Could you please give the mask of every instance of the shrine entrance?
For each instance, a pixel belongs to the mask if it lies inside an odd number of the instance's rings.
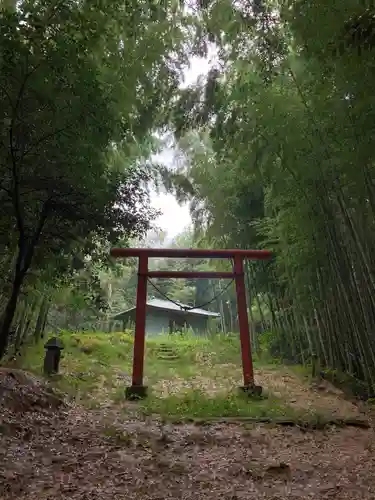
[[[147,280],[151,278],[223,278],[235,280],[242,363],[243,375],[243,386],[240,388],[246,392],[260,394],[263,388],[255,385],[253,367],[249,326],[247,310],[245,281],[244,276],[244,259],[259,260],[271,259],[272,255],[270,251],[264,250],[242,250],[238,249],[228,250],[180,249],[113,248],[110,253],[112,257],[119,258],[138,257],[138,278],[136,304],[136,316],[133,361],[132,386],[126,389],[126,397],[130,399],[141,398],[147,396],[147,388],[143,384],[145,340],[147,290]],[[148,271],[148,258],[161,258],[203,258],[230,259],[234,263],[232,272],[158,271]]]

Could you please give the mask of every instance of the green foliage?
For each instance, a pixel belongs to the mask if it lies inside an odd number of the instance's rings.
[[[284,353],[280,344],[280,336],[277,332],[271,331],[263,332],[259,338],[259,342],[261,353],[262,351],[262,356],[269,356],[273,361],[279,360],[283,358]]]
[[[129,244],[130,237],[140,238],[155,215],[148,206],[149,157],[164,141],[151,138],[155,129],[164,132],[172,120],[181,162],[171,175],[160,167],[155,172],[180,201],[189,198],[196,231],[173,242],[176,246],[267,247],[274,251],[274,259],[267,264],[255,263],[247,266],[248,301],[255,350],[263,348],[279,358],[308,366],[313,357],[322,365],[362,380],[370,392],[375,388],[375,345],[373,331],[375,312],[375,277],[371,258],[375,247],[374,134],[374,103],[371,97],[374,81],[373,11],[358,1],[292,1],[286,6],[270,0],[243,5],[229,0],[202,1],[197,12],[187,14],[180,3],[133,2],[129,10],[120,2],[64,2],[51,11],[50,2],[7,2],[1,11],[0,76],[2,172],[0,233],[3,318],[0,354],[4,349],[13,322],[15,344],[21,345],[27,331],[42,335],[47,313],[61,326],[74,327],[103,319],[135,302],[136,262],[109,266],[106,257],[111,241]],[[199,305],[216,297],[209,307],[222,313],[222,331],[237,330],[234,288],[223,289],[221,279],[198,286],[195,280],[159,280],[160,296]],[[206,53],[208,40],[217,44],[219,59],[202,83],[178,90],[179,71],[191,53]],[[160,261],[154,264],[160,269],[189,270],[230,269],[230,263],[182,260]],[[17,302],[23,290],[28,298]],[[60,314],[66,301],[67,313]]]
[[[266,247],[274,251],[275,259],[266,266],[250,265],[250,292],[252,305],[262,296],[267,304],[267,318],[262,318],[263,325],[271,321],[272,336],[262,339],[273,354],[293,362],[308,364],[313,356],[317,356],[322,364],[363,380],[374,391],[375,346],[373,328],[375,314],[374,289],[375,278],[371,262],[375,240],[374,221],[374,107],[371,92],[374,82],[374,11],[358,1],[332,2],[318,0],[313,2],[293,1],[285,5],[265,0],[257,12],[231,2],[211,2],[207,8],[212,18],[206,18],[207,32],[211,30],[218,44],[223,70],[209,75],[202,88],[184,89],[176,114],[176,132],[185,160],[180,172],[188,178],[192,193],[192,214],[208,243],[228,247]],[[211,28],[217,20],[220,27]]]
[[[97,271],[88,265],[86,257],[90,253],[92,262],[107,261],[110,244],[144,234],[156,214],[149,207],[147,184],[152,176],[147,159],[157,145],[151,138],[155,128],[161,128],[168,122],[169,108],[177,89],[181,65],[186,62],[184,45],[190,37],[186,27],[190,22],[180,5],[154,5],[148,1],[133,2],[125,8],[124,2],[75,2],[64,0],[55,5],[48,1],[25,1],[4,4],[0,12],[0,123],[1,174],[0,197],[3,206],[0,223],[2,318],[0,333],[0,358],[6,350],[12,324],[18,330],[17,307],[22,290],[36,289],[48,294],[60,284],[83,277],[77,276],[77,263],[92,275],[83,278],[91,290],[80,291],[78,303],[82,298],[98,309],[103,309],[104,304],[99,292]],[[69,283],[70,290],[78,288]]]

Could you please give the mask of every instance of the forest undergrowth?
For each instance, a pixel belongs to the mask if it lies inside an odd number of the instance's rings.
[[[61,335],[65,345],[60,374],[47,381],[42,379],[43,344],[28,349],[22,363],[0,369],[1,407],[0,498],[10,499],[85,498],[143,499],[178,498],[183,490],[188,499],[209,498],[239,499],[272,498],[373,498],[375,473],[374,440],[370,411],[344,398],[343,393],[326,382],[313,382],[305,370],[255,359],[256,381],[264,386],[264,397],[256,400],[246,398],[237,391],[241,378],[239,341],[231,336],[212,338],[177,337],[173,339],[163,336],[148,340],[145,360],[146,382],[150,390],[149,398],[136,402],[125,402],[124,389],[131,382],[132,338],[128,333],[72,334],[66,333]],[[344,424],[356,422],[359,427]]]
[[[312,391],[311,378],[308,369],[297,366],[286,367],[264,354],[261,360],[255,356],[254,362],[256,382],[264,387],[263,397],[250,401],[237,390],[242,385],[242,372],[239,339],[234,335],[222,335],[207,337],[197,337],[193,335],[175,336],[161,335],[147,340],[145,358],[145,383],[149,388],[149,397],[135,405],[125,403],[124,390],[131,382],[133,347],[132,333],[74,333],[64,332],[60,337],[65,347],[63,353],[59,374],[52,378],[52,384],[68,395],[69,399],[89,408],[98,408],[114,405],[136,408],[141,415],[157,414],[166,417],[206,418],[215,417],[264,417],[289,416],[295,418],[299,415],[309,417],[336,415],[344,417],[355,413],[355,404],[341,397],[341,391],[325,381],[315,384],[316,390]],[[42,374],[44,353],[43,342],[26,350],[26,355],[19,364],[36,375]]]

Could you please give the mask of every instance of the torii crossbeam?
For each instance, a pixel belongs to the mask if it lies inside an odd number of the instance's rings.
[[[238,249],[226,250],[192,249],[176,249],[126,248],[113,248],[110,255],[115,258],[138,257],[138,278],[136,304],[136,315],[132,379],[132,386],[127,388],[126,395],[128,399],[146,397],[147,389],[143,384],[144,353],[145,343],[147,286],[147,278],[230,278],[235,280],[240,337],[244,385],[242,389],[247,392],[261,393],[261,387],[255,386],[253,368],[250,335],[247,311],[245,282],[244,277],[244,266],[243,261],[247,259],[256,260],[266,260],[272,257],[271,252],[266,250],[244,250]],[[234,268],[232,272],[158,271],[148,271],[148,259],[153,257],[162,258],[203,258],[230,259],[234,261]]]

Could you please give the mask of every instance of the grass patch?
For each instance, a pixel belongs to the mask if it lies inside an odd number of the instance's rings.
[[[92,406],[101,400],[111,399],[111,394],[121,382],[121,376],[124,372],[130,375],[131,362],[132,358],[133,341],[131,336],[127,334],[83,333],[79,334],[67,332],[63,332],[58,336],[64,344],[59,375],[51,377],[51,382],[59,389],[71,397]],[[43,373],[44,341],[36,345],[29,345],[19,363],[22,368],[39,376]]]
[[[148,398],[140,403],[139,410],[145,415],[159,414],[164,417],[171,418],[177,417],[186,418],[233,417],[271,417],[291,415],[292,409],[281,402],[271,397],[267,398],[250,399],[244,395],[238,394],[234,391],[226,394],[218,394],[209,398],[202,390],[189,390],[182,394],[169,396],[164,398],[156,397],[152,395]]]
[[[312,371],[312,367],[308,365],[307,366],[301,365],[288,365],[288,369],[301,380],[305,382],[305,383],[309,383],[313,382]]]

